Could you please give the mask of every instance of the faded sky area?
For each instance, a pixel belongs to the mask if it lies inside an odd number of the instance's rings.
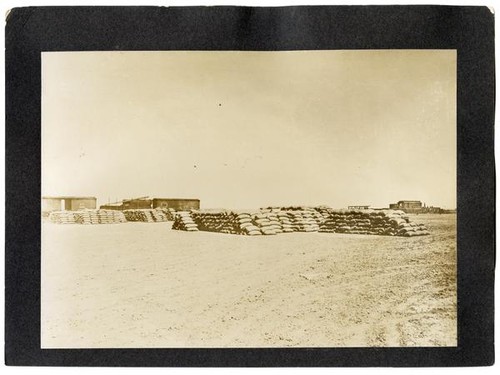
[[[96,195],[99,205],[118,199],[142,196],[184,198],[200,198],[202,208],[250,208],[271,205],[330,205],[334,207],[363,204],[381,207],[402,199],[421,200],[427,204],[450,208],[456,208],[456,52],[452,50],[384,50],[378,51],[215,52],[52,52],[42,54],[42,195]]]

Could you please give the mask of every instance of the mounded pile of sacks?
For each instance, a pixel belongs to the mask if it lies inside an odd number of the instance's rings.
[[[244,234],[252,230],[252,221],[250,215],[246,213],[237,213],[232,211],[218,210],[211,210],[207,211],[194,211],[189,214],[199,230],[224,233],[229,234]]]
[[[165,215],[166,221],[174,221],[175,217],[175,210],[172,208],[156,208],[156,211],[160,211],[161,212]]]
[[[49,218],[50,222],[61,224],[114,224],[127,222],[122,212],[113,210],[84,210],[82,211],[58,211],[50,213]]]
[[[114,210],[85,210],[76,212],[76,220],[78,224],[111,224],[122,223],[126,222],[125,216],[122,212]]]
[[[131,210],[127,210],[123,211],[127,221],[146,222],[162,222],[169,221],[169,216],[164,210],[160,209],[135,209]]]
[[[363,234],[377,235],[400,236],[410,237],[426,235],[430,234],[424,224],[411,223],[408,216],[402,211],[394,210],[336,210],[322,208],[320,211],[325,219],[320,225],[319,232],[336,233]]]
[[[76,224],[76,217],[74,212],[70,211],[57,211],[49,213],[49,218],[50,222],[60,224]]]
[[[319,230],[319,225],[323,220],[323,215],[314,208],[302,206],[291,206],[289,207],[270,207],[266,209],[260,209],[263,211],[268,211],[276,213],[282,222],[284,232],[314,232]]]
[[[271,207],[255,211],[195,210],[188,212],[177,212],[171,229],[191,231],[207,231],[231,234],[250,235],[273,235],[281,233],[300,232],[319,232],[382,235],[411,237],[430,234],[424,224],[411,223],[407,215],[403,211],[385,210],[334,210],[328,207],[318,207],[314,208],[298,206],[292,207]]]
[[[191,231],[198,231],[198,227],[193,220],[193,219],[190,212],[180,211],[181,212],[176,212],[176,217],[175,215],[173,226],[172,224],[172,229],[176,230]]]
[[[197,230],[231,234],[250,235],[273,235],[281,233],[319,231],[319,226],[314,216],[317,215],[322,218],[321,214],[317,213],[313,209],[309,210],[284,211],[276,208],[267,208],[255,212],[245,211],[208,210],[177,213],[172,229],[187,230],[196,226]],[[188,222],[191,226],[187,226]]]

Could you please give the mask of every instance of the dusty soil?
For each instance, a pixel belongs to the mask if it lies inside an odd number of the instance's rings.
[[[295,233],[272,236],[250,237],[204,232],[191,233],[171,230],[171,223],[131,223],[111,225],[62,225],[43,223],[42,239],[42,348],[212,347],[274,347],[297,346],[303,347],[430,346],[456,346],[456,215],[419,215],[411,219],[428,225],[432,234],[428,236],[408,238],[320,233]]]

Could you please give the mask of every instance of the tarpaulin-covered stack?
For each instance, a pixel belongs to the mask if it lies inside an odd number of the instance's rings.
[[[404,212],[395,210],[330,210],[322,210],[323,215],[326,216],[325,221],[320,226],[320,232],[337,233],[364,234],[413,237],[412,236],[428,235],[429,233],[424,224],[411,223],[408,216]]]
[[[173,226],[172,224],[172,229],[176,230],[191,231],[198,231],[198,227],[191,216],[191,212],[179,211],[181,212],[176,212],[176,217],[175,215]]]

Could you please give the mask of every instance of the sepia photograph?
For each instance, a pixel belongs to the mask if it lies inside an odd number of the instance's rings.
[[[41,53],[41,235],[40,344],[42,349],[136,348],[287,348],[457,347],[457,49],[354,49],[350,50],[253,51],[52,51]]]

